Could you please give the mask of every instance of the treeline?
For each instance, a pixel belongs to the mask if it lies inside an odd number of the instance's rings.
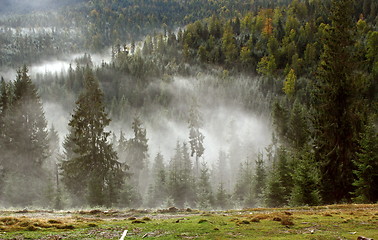
[[[54,27],[44,28],[19,28],[15,29],[7,27],[1,28],[0,26],[0,66],[5,67],[10,67],[14,68],[20,65],[20,63],[27,64],[34,64],[39,62],[52,56],[62,56],[63,59],[66,54],[78,52],[84,45],[81,34],[76,29],[68,28],[58,28]]]
[[[210,1],[206,0],[200,1],[110,1],[98,0],[96,1],[87,1],[74,5],[48,12],[39,12],[22,15],[10,15],[0,19],[0,25],[3,29],[0,35],[2,65],[10,65],[14,67],[23,54],[35,53],[36,61],[46,56],[47,52],[56,56],[62,54],[62,49],[66,49],[66,53],[73,52],[83,49],[94,51],[100,51],[109,46],[140,39],[152,32],[160,32],[181,27],[214,15],[222,19],[231,19],[245,16],[245,23],[240,30],[239,22],[235,23],[232,30],[238,35],[242,30],[243,44],[238,46],[241,61],[247,65],[257,58],[264,56],[267,51],[267,42],[271,40],[270,45],[274,48],[276,43],[270,37],[270,31],[275,30],[274,36],[280,44],[284,36],[289,37],[288,31],[295,29],[290,38],[300,38],[298,48],[298,54],[303,53],[309,42],[314,44],[314,24],[318,29],[319,23],[326,22],[330,5],[328,1],[289,1],[285,0],[265,1]],[[361,17],[376,25],[377,17],[377,2],[369,0],[364,0],[362,4],[356,2],[353,14],[356,18]],[[201,45],[201,57],[203,61],[218,62],[231,61],[238,55],[231,48],[233,41],[227,43],[229,49],[225,56],[205,56],[215,42],[211,42]],[[52,33],[45,33],[34,36],[33,28],[53,28]],[[196,49],[195,55],[200,46],[188,39],[187,47]],[[15,29],[31,29],[30,33],[13,34]],[[252,17],[259,14],[255,28],[251,30]],[[197,29],[201,38],[207,42],[207,33]],[[217,41],[221,30],[212,29],[212,34]],[[286,39],[288,46],[288,51],[293,51],[294,46],[290,45],[293,39]],[[314,48],[319,50],[319,46],[309,46],[308,51],[314,53]],[[255,52],[250,47],[256,44],[261,46]],[[23,63],[28,64],[33,62],[27,56]],[[249,49],[258,56],[250,56]],[[261,40],[259,36],[262,31],[265,36]],[[284,60],[276,59],[280,63],[286,62]],[[227,27],[215,25],[211,27]],[[228,26],[229,38],[231,33]],[[201,26],[192,26],[192,29]],[[279,64],[280,69],[285,67]],[[244,47],[243,52],[239,50]],[[214,52],[209,55],[218,54]],[[304,37],[307,33],[309,37]],[[17,44],[20,40],[22,44]]]

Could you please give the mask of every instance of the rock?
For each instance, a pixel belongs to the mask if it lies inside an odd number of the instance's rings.
[[[134,224],[145,223],[144,221],[139,220],[135,220],[131,222]]]
[[[251,223],[247,220],[243,220],[239,223],[242,224],[249,224]]]
[[[373,240],[375,239],[364,237],[365,236],[360,236],[356,239],[359,240]]]
[[[176,212],[179,210],[175,207],[171,207],[167,210],[170,212]]]
[[[88,213],[95,215],[95,214],[99,214],[103,212],[102,211],[97,209],[94,209],[92,210]]]

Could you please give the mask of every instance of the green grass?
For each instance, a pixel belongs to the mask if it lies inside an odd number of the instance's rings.
[[[36,212],[17,214],[13,212],[0,212],[0,239],[119,239],[125,229],[129,231],[125,239],[141,239],[141,237],[159,239],[281,239],[311,239],[315,240],[344,239],[356,240],[358,236],[363,236],[378,239],[378,205],[333,205],[310,208],[252,209],[237,211],[202,212],[198,211],[189,212],[163,213],[159,212],[115,211],[110,213],[101,211],[93,213],[85,212],[40,214]]]

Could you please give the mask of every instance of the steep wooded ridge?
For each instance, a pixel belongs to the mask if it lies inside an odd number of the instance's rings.
[[[2,68],[36,64],[47,58],[61,57],[82,52],[108,53],[110,60],[95,64],[90,54],[79,55],[71,61],[66,71],[38,73],[31,78],[26,66],[18,69],[16,81],[2,79],[0,89],[0,127],[1,202],[7,205],[24,206],[35,205],[59,208],[77,206],[138,207],[192,207],[201,209],[314,205],[350,202],[378,202],[378,137],[377,133],[378,89],[378,3],[372,0],[356,1],[351,0],[277,1],[175,1],[116,1],[94,0],[52,12],[10,16],[0,19],[0,62]],[[59,137],[54,127],[49,130],[42,108],[42,103],[58,106],[67,117],[68,135]]]

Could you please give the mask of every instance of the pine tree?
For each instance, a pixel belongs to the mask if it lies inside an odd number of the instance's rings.
[[[3,138],[3,146],[6,151],[2,156],[3,170],[6,175],[7,186],[5,186],[4,194],[7,202],[8,200],[11,204],[23,206],[34,204],[41,204],[46,200],[41,192],[45,192],[48,181],[43,170],[43,165],[49,156],[47,134],[47,125],[43,110],[42,104],[39,98],[37,91],[28,74],[28,68],[24,66],[17,71],[17,78],[14,84],[14,98],[11,104],[7,106],[3,120],[4,127]],[[18,196],[16,192],[22,192]]]
[[[316,85],[313,95],[314,99],[312,103],[315,134],[314,132],[315,158],[319,163],[321,175],[322,198],[327,203],[341,202],[344,199],[350,199],[350,192],[352,191],[353,173],[353,168],[352,160],[356,151],[358,134],[361,130],[363,114],[360,113],[365,108],[360,104],[362,99],[360,82],[355,72],[357,66],[352,55],[354,42],[353,35],[355,25],[352,20],[353,12],[353,0],[333,0],[330,19],[332,20],[332,24],[328,29],[324,43],[324,51],[321,58]]]
[[[254,176],[254,174],[251,160],[247,159],[244,163],[240,164],[240,168],[237,181],[234,190],[234,196],[236,199],[236,201],[240,203],[244,207],[255,207],[256,203],[256,197],[254,189],[255,189]]]
[[[169,178],[168,182],[169,188],[169,194],[172,199],[177,207],[182,207],[186,204],[193,206],[196,197],[195,193],[195,189],[193,175],[193,169],[192,164],[189,153],[189,150],[186,143],[183,143],[181,147],[179,142],[177,142],[175,150],[175,155],[171,160],[169,166]]]
[[[200,174],[197,185],[198,190],[197,191],[197,199],[196,204],[199,209],[209,209],[213,204],[213,197],[209,177],[210,179],[209,171],[208,166],[207,168],[206,162],[203,161],[201,165]]]
[[[134,134],[133,138],[132,138],[127,141],[126,154],[126,162],[130,167],[130,171],[133,176],[131,178],[133,186],[139,191],[143,191],[144,189],[143,187],[145,182],[141,182],[147,179],[142,179],[141,173],[145,170],[148,163],[148,156],[149,158],[148,149],[148,142],[146,129],[142,127],[142,122],[137,115],[132,122],[132,129]]]
[[[61,209],[62,207],[62,194],[60,185],[59,172],[58,162],[59,162],[61,158],[60,149],[60,144],[58,132],[55,129],[53,125],[52,125],[49,130],[48,134],[49,150],[49,157],[46,165],[46,170],[50,172],[49,176],[51,179],[51,183],[52,187],[50,195],[51,195],[51,202],[52,202],[55,209]]]
[[[293,187],[290,199],[290,204],[296,206],[308,205],[312,206],[321,204],[321,199],[319,191],[319,170],[314,159],[314,155],[312,151],[307,148],[299,153],[295,162],[294,171],[292,175],[293,181]]]
[[[255,166],[254,187],[254,193],[257,199],[261,199],[262,198],[263,190],[265,189],[266,179],[266,173],[264,163],[263,155],[260,153],[259,155],[258,153],[257,159],[255,162]]]
[[[309,137],[309,120],[305,117],[308,117],[305,110],[304,106],[299,103],[300,102],[296,100],[293,105],[288,123],[287,132],[287,139],[290,146],[293,151],[298,151],[302,150],[304,146],[308,143]]]
[[[4,126],[4,119],[8,106],[8,96],[7,85],[3,77],[1,77],[0,88],[0,170],[0,191],[2,190],[4,177],[5,174],[4,169],[4,162],[6,148],[5,150],[4,146]]]
[[[203,145],[204,135],[201,133],[200,129],[202,126],[202,118],[201,114],[198,109],[199,107],[196,100],[193,100],[193,103],[190,109],[189,118],[189,141],[191,149],[191,154],[192,158],[195,154],[196,163],[195,161],[195,173],[197,177],[199,174],[199,158],[203,155],[204,151],[205,150]]]
[[[353,193],[354,197],[354,201],[358,202],[369,203],[374,203],[378,201],[378,136],[377,131],[371,119],[362,133],[360,138],[359,143],[361,147],[356,157],[353,162],[356,167],[354,171],[356,178],[353,183],[356,188]]]
[[[149,203],[150,207],[154,207],[161,206],[163,203],[167,195],[167,174],[165,168],[164,160],[163,155],[159,152],[158,152],[154,160],[154,164],[152,168],[152,175],[151,194],[149,199]]]
[[[293,70],[292,68],[287,75],[285,80],[284,83],[283,90],[286,95],[290,97],[294,96],[296,84],[297,79],[294,68]]]
[[[177,142],[175,150],[175,154],[172,158],[169,165],[169,178],[168,182],[169,186],[168,191],[170,196],[173,200],[176,206],[181,207],[183,207],[185,201],[184,197],[184,193],[185,189],[182,186],[182,182],[181,175],[180,177],[182,167],[181,166],[182,159],[180,143],[178,142]]]
[[[215,200],[215,206],[220,209],[224,210],[225,209],[229,209],[231,206],[231,200],[230,202],[231,196],[227,192],[223,185],[223,183],[220,183],[216,193]]]
[[[277,159],[273,165],[268,177],[267,176],[267,181],[265,193],[265,202],[267,206],[272,207],[278,207],[287,205],[292,190],[293,184],[292,176],[293,172],[293,168],[290,159],[289,154],[283,146],[277,149],[275,158]]]
[[[109,206],[117,202],[118,198],[118,194],[123,181],[123,172],[116,153],[108,140],[110,133],[105,131],[105,127],[109,125],[110,121],[105,111],[103,96],[102,92],[97,81],[94,77],[92,70],[87,67],[85,75],[85,89],[80,95],[76,103],[76,108],[69,123],[70,131],[65,140],[65,158],[61,165],[62,170],[63,182],[71,193],[83,199],[81,204],[86,203],[92,206]]]

